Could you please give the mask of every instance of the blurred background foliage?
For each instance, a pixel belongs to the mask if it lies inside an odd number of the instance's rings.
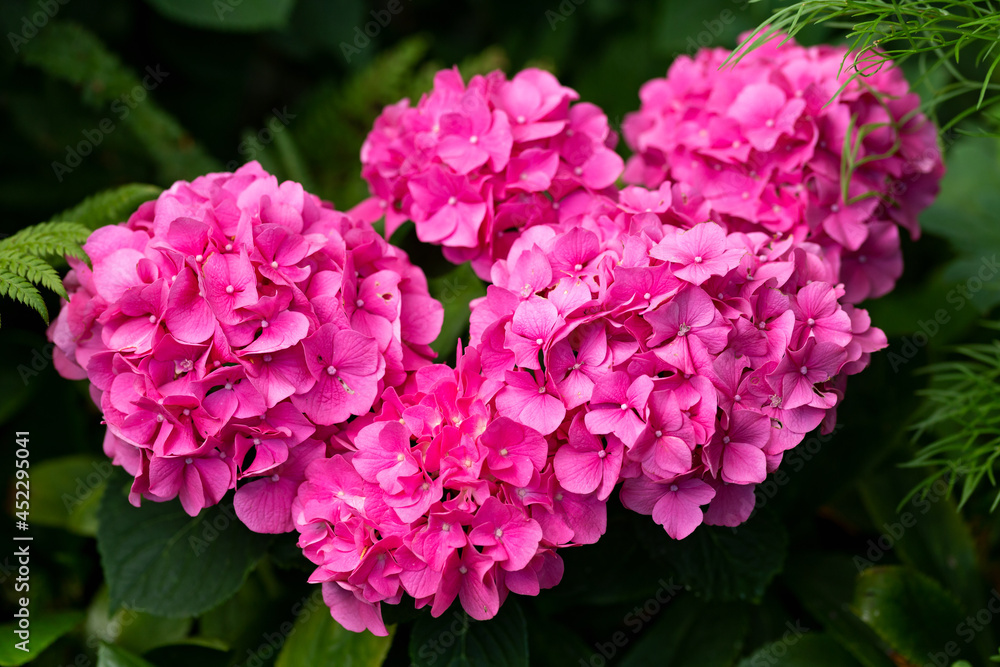
[[[867,306],[891,341],[866,372],[853,378],[833,435],[809,437],[760,488],[754,517],[738,530],[701,528],[689,539],[673,543],[650,521],[610,505],[608,534],[596,545],[567,552],[564,582],[536,598],[510,599],[494,622],[467,624],[459,611],[434,620],[404,604],[385,613],[396,629],[388,640],[344,632],[327,615],[292,536],[257,540],[220,507],[189,520],[175,503],[129,508],[122,495],[123,481],[101,457],[102,426],[84,384],[64,381],[53,371],[42,320],[26,306],[0,299],[0,418],[5,456],[13,463],[16,431],[30,432],[32,655],[12,650],[12,626],[1,627],[0,664],[136,666],[211,665],[525,665],[650,665],[949,665],[962,658],[978,665],[997,652],[1000,596],[1000,512],[991,512],[1000,395],[993,375],[964,366],[938,374],[920,372],[928,363],[953,361],[956,343],[991,345],[996,330],[977,326],[1000,302],[1000,270],[984,278],[1000,253],[997,190],[1000,174],[993,114],[989,104],[963,117],[942,138],[949,170],[939,200],[922,218],[926,235],[918,242],[905,241],[906,273],[895,293]],[[703,46],[735,47],[740,33],[756,27],[787,3],[682,0],[400,1],[402,9],[383,26],[376,22],[389,3],[378,0],[3,0],[0,4],[0,235],[44,221],[75,221],[91,228],[119,221],[172,182],[256,159],[280,177],[294,179],[345,210],[365,197],[357,152],[381,107],[428,90],[434,70],[457,63],[466,75],[498,68],[546,67],[606,112],[615,128],[637,104],[640,84],[664,73],[675,57]],[[404,226],[394,237],[425,270],[447,309],[445,332],[435,347],[446,360],[468,323],[467,301],[484,291],[467,267],[451,267]],[[932,95],[954,80],[990,80],[989,63],[947,52],[949,67],[928,68],[926,59],[908,59],[905,69],[943,124],[959,118],[978,101],[977,88],[946,100]],[[835,20],[802,26],[797,38],[804,43],[841,42],[878,0],[848,1]],[[13,546],[0,550],[4,619],[18,597]],[[977,454],[978,485],[963,482],[962,456],[938,455],[956,438]],[[136,561],[128,547],[135,542],[162,545],[164,557]],[[5,464],[5,513],[15,514],[13,465]],[[980,377],[971,403],[952,385],[970,372]],[[987,366],[997,355],[969,346]],[[59,308],[57,295],[45,293],[50,313]]]

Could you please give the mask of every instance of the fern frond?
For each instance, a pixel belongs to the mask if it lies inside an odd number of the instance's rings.
[[[13,273],[36,285],[40,285],[54,292],[62,298],[68,298],[61,279],[57,271],[44,260],[36,256],[13,253],[7,250],[0,250],[0,268]]]
[[[7,297],[31,307],[41,315],[47,325],[49,322],[48,311],[39,291],[28,281],[15,273],[11,272],[4,267],[0,265],[0,297]]]
[[[82,259],[86,258],[80,246],[87,238],[90,232],[85,226],[72,222],[46,222],[23,229],[0,241],[0,259],[7,253],[40,257],[51,256],[72,256]]]

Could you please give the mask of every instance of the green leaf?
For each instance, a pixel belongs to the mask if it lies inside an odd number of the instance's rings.
[[[468,332],[470,314],[469,301],[486,295],[486,287],[472,269],[470,264],[466,263],[443,275],[428,280],[429,293],[443,304],[444,310],[444,318],[441,332],[431,346],[439,356],[446,357],[456,350],[457,340]]]
[[[61,278],[55,269],[40,257],[8,251],[0,247],[0,267],[21,277],[36,285],[40,285],[53,292],[62,298],[68,298]]]
[[[62,528],[81,535],[92,537],[97,533],[97,510],[104,492],[107,478],[112,474],[111,462],[88,455],[75,455],[45,460],[31,467],[32,494],[31,521],[36,524]]]
[[[1000,257],[1000,229],[995,223],[996,212],[1000,207],[1000,194],[995,186],[1000,178],[1000,144],[995,138],[977,137],[965,137],[956,142],[949,153],[948,170],[941,184],[941,195],[921,216],[921,225],[927,232],[947,239],[957,254],[943,277],[951,283],[963,283],[978,274],[977,281],[982,277],[981,270],[986,267],[988,277],[980,281],[982,288],[970,293],[972,301],[982,313],[1000,302],[1000,276],[995,269],[996,255]]]
[[[18,629],[18,623],[11,623],[0,626],[0,635],[4,638],[0,644],[0,667],[14,667],[28,663],[36,658],[55,641],[78,625],[84,618],[83,612],[75,611],[46,613],[42,612],[32,612],[29,606],[30,635],[27,647],[31,650],[26,652],[16,648],[15,644],[23,640],[13,633]]]
[[[931,578],[902,566],[869,568],[858,577],[854,606],[858,615],[898,654],[911,663],[921,665],[927,662],[928,656],[945,652],[952,648],[951,654],[954,659],[970,657],[967,643],[961,640],[956,629],[962,624],[964,615],[953,597]]]
[[[802,636],[797,636],[791,633],[787,637],[760,648],[749,657],[740,662],[738,667],[756,667],[760,665],[768,665],[772,667],[857,667],[860,663],[833,639],[825,634],[813,632]]]
[[[874,523],[883,534],[872,542],[877,547],[872,553],[882,555],[885,551],[878,543],[879,539],[892,542],[892,551],[904,562],[940,581],[968,608],[979,608],[985,605],[974,542],[970,531],[949,495],[946,483],[942,480],[932,485],[926,495],[917,492],[901,509],[898,504],[922,479],[925,471],[892,468],[885,472],[866,479],[859,485],[859,490]]]
[[[97,536],[102,565],[109,586],[112,609],[127,604],[131,607],[161,616],[178,617],[198,615],[214,607],[234,594],[267,548],[270,536],[253,533],[238,520],[233,509],[231,494],[218,505],[204,510],[196,517],[188,517],[177,500],[165,503],[144,502],[139,509],[130,505],[119,474],[111,479],[98,513],[99,525]]]
[[[183,640],[188,635],[193,623],[192,618],[165,618],[128,608],[119,609],[112,614],[109,608],[109,598],[107,586],[102,586],[92,601],[87,613],[87,633],[106,643],[114,645],[137,654],[142,654],[154,648]]]
[[[0,296],[9,298],[29,306],[41,315],[47,325],[50,322],[47,308],[38,290],[25,279],[18,275],[7,270],[0,266]]]
[[[700,667],[729,667],[740,653],[748,629],[749,613],[745,605],[733,603],[709,604],[691,596],[681,596],[669,602],[651,628],[628,652],[620,667],[641,667],[654,664],[696,665]],[[627,633],[619,632],[621,636],[627,639]],[[612,634],[611,641],[615,642],[616,637]]]
[[[154,667],[152,664],[134,655],[121,647],[106,644],[102,644],[98,650],[98,658],[97,667]]]
[[[788,535],[783,525],[769,512],[763,512],[737,528],[702,525],[690,536],[682,540],[673,540],[647,517],[639,517],[637,532],[656,562],[666,567],[679,583],[708,600],[744,600],[759,601],[771,581],[782,569],[788,546]]]
[[[828,635],[839,642],[858,662],[866,667],[893,667],[893,663],[887,656],[877,635],[854,612],[850,606],[859,567],[850,556],[830,553],[800,553],[791,557],[782,575],[783,580],[805,609],[820,622]]]
[[[199,630],[202,637],[218,640],[230,646],[235,646],[242,640],[261,613],[270,603],[265,594],[257,573],[252,573],[237,593],[199,618]]]
[[[523,613],[515,600],[508,598],[494,619],[480,622],[472,620],[457,604],[436,620],[428,615],[419,618],[412,631],[409,648],[411,662],[416,667],[515,667],[528,667],[528,649],[527,626]]]
[[[389,627],[389,637],[378,637],[369,632],[356,633],[345,629],[333,619],[325,605],[321,605],[318,609],[301,612],[287,637],[274,667],[297,667],[301,665],[336,665],[340,667],[377,667],[383,663],[392,643],[395,627]]]
[[[79,204],[53,217],[53,220],[62,220],[80,224],[91,230],[104,226],[124,222],[138,209],[141,204],[156,198],[163,190],[157,186],[138,183],[113,188],[99,192],[89,197]]]
[[[176,643],[155,648],[143,656],[156,665],[167,667],[182,665],[186,667],[216,667],[233,663],[232,657],[228,652],[227,648],[219,643],[197,638],[192,638]]]
[[[79,246],[88,238],[89,230],[85,227],[73,222],[44,222],[20,230],[14,234],[0,241],[0,258],[10,253],[28,254],[37,257],[71,255],[82,259],[86,257]]]
[[[195,0],[147,0],[147,2],[165,17],[194,27],[210,30],[240,32],[252,32],[280,28],[286,25],[296,0]]]

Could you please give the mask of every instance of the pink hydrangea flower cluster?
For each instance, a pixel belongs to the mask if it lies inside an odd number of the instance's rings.
[[[419,240],[443,246],[446,258],[456,263],[468,262],[485,279],[494,260],[503,257],[520,229],[536,224],[556,222],[557,201],[574,190],[600,191],[614,185],[625,165],[613,148],[618,139],[600,108],[588,103],[571,104],[579,94],[561,85],[552,74],[536,69],[525,69],[508,81],[501,71],[474,77],[465,86],[456,68],[437,73],[433,91],[412,108],[406,99],[383,110],[361,149],[362,172],[374,196],[356,209],[363,218],[373,220],[385,216],[388,236],[404,220],[414,220]]]
[[[335,618],[349,630],[387,634],[381,615],[381,602],[398,603],[405,592],[415,599],[417,608],[429,605],[434,616],[440,616],[457,597],[470,616],[480,620],[493,617],[509,592],[532,595],[559,582],[564,568],[556,548],[595,542],[605,529],[605,506],[599,494],[569,492],[555,476],[553,454],[557,443],[529,425],[498,414],[493,398],[503,384],[483,378],[479,354],[473,348],[459,355],[457,370],[443,365],[427,366],[416,372],[413,392],[401,395],[387,388],[379,412],[353,421],[339,439],[345,451],[310,464],[292,511],[304,553],[317,566],[309,581],[323,583],[323,595]]]
[[[694,58],[680,56],[664,78],[649,81],[640,89],[641,109],[625,118],[623,133],[634,154],[627,163],[625,181],[654,188],[666,180],[679,183],[708,205],[710,217],[733,231],[763,230],[815,243],[823,249],[845,287],[842,302],[855,303],[890,292],[903,270],[897,224],[918,237],[917,214],[934,200],[943,171],[936,126],[919,112],[919,97],[910,91],[902,72],[877,53],[849,54],[846,48],[830,46],[803,47],[778,37],[746,55],[737,65],[721,67],[731,53],[723,49],[702,49]],[[855,165],[845,184],[841,168],[844,163]]]
[[[280,183],[254,162],[233,173],[212,174],[175,185],[138,209],[125,224],[95,230],[84,247],[93,266],[75,260],[65,282],[70,297],[49,329],[59,372],[72,379],[87,379],[108,426],[104,452],[135,477],[130,500],[178,498],[189,515],[218,502],[239,480],[260,479],[240,486],[235,507],[242,520],[259,533],[292,530],[290,506],[307,463],[326,454],[326,440],[350,417],[367,414],[385,386],[404,386],[413,371],[429,364],[434,355],[428,346],[441,330],[443,307],[429,296],[425,277],[403,252],[387,244],[371,227],[334,210],[294,182]]]
[[[867,312],[841,302],[844,292],[833,267],[817,244],[786,237],[780,241],[763,232],[728,232],[716,222],[694,223],[673,207],[670,183],[656,191],[627,187],[617,203],[605,197],[573,197],[560,208],[560,225],[530,227],[513,245],[507,258],[493,265],[493,285],[473,309],[471,341],[479,350],[485,377],[503,384],[495,399],[498,415],[533,427],[556,441],[553,468],[557,481],[565,490],[606,499],[617,482],[624,480],[621,496],[626,507],[651,516],[675,539],[686,537],[701,523],[734,526],[745,521],[754,506],[754,487],[778,466],[784,453],[825,420],[831,428],[846,376],[864,369],[872,352],[887,345],[883,332],[872,327]]]

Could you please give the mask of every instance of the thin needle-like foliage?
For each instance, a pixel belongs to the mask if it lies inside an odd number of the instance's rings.
[[[958,359],[929,366],[923,371],[933,375],[931,386],[919,392],[927,401],[926,416],[913,425],[915,441],[923,444],[914,458],[908,465],[912,467],[936,467],[935,471],[912,492],[917,493],[929,488],[939,478],[945,479],[952,490],[959,489],[959,505],[965,505],[985,479],[993,487],[997,486],[997,469],[1000,456],[1000,341],[995,340],[987,344],[957,346]],[[1000,491],[992,502],[991,511],[1000,505]],[[989,328],[1000,329],[1000,323],[988,323]]]
[[[851,80],[861,77],[891,59],[897,66],[914,59],[919,78],[916,83],[928,85],[933,94],[925,97],[925,111],[933,115],[936,107],[962,94],[977,93],[976,101],[967,112],[953,116],[941,129],[946,131],[972,113],[982,110],[997,100],[1000,86],[992,80],[1000,59],[997,41],[1000,36],[1000,4],[987,0],[804,0],[778,10],[735,50],[727,63],[737,62],[753,50],[773,39],[794,37],[805,28],[819,24],[844,29],[853,54],[845,58],[844,67],[851,72]]]

